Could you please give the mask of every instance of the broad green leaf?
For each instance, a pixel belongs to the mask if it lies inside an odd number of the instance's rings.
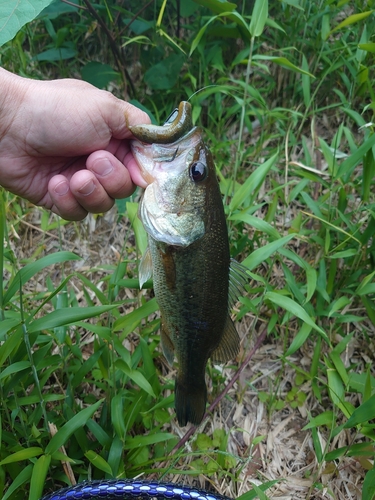
[[[341,408],[344,397],[344,388],[342,380],[335,368],[327,368],[328,388],[329,393],[333,404]]]
[[[340,180],[340,178],[351,176],[352,172],[359,162],[363,160],[367,151],[375,145],[375,134],[371,134],[368,139],[366,139],[364,143],[339,166],[337,176]]]
[[[355,409],[353,413],[348,420],[344,425],[344,428],[349,428],[354,427],[357,425],[367,423],[375,418],[375,393],[367,401],[363,403],[357,408]]]
[[[348,16],[345,20],[338,24],[335,28],[331,30],[330,34],[344,27],[357,23],[371,15],[371,14],[375,11],[372,10],[368,11]]]
[[[295,352],[302,346],[309,336],[312,329],[312,328],[309,324],[304,323],[295,337],[292,342],[285,355],[286,357],[291,355]]]
[[[339,354],[334,350],[333,349],[329,355],[330,358],[333,363],[334,367],[339,375],[345,387],[348,385],[349,379],[345,366]]]
[[[182,66],[186,58],[181,54],[172,54],[153,66],[150,67],[145,73],[143,78],[146,84],[153,90],[168,90],[173,88],[179,77]]]
[[[289,69],[295,71],[295,72],[303,74],[315,79],[314,75],[296,66],[292,63],[285,57],[281,56],[274,56],[258,55],[254,55],[253,58],[255,60],[259,60],[270,61],[287,69]]]
[[[282,3],[287,4],[302,11],[304,11],[304,9],[300,4],[300,0],[281,0]]]
[[[34,59],[38,61],[45,61],[52,62],[65,60],[73,58],[77,56],[77,51],[71,48],[67,48],[61,47],[63,48],[57,48],[49,49],[43,52],[36,55]]]
[[[303,431],[310,429],[314,427],[319,427],[323,425],[327,426],[328,428],[332,427],[335,421],[335,415],[333,411],[332,410],[328,410],[318,415],[317,417],[313,418],[310,417],[310,421],[307,425],[303,427]]]
[[[113,435],[115,436],[111,440],[111,444],[109,450],[108,458],[108,462],[112,470],[115,477],[117,477],[123,472],[122,465],[124,463],[123,452],[123,441],[117,435]]]
[[[358,255],[358,250],[353,248],[349,248],[349,249],[337,252],[328,256],[327,257],[331,259],[342,259],[356,255]]]
[[[3,497],[2,500],[8,500],[13,494],[15,492],[24,484],[29,481],[33,471],[33,464],[30,464],[24,468],[20,468],[22,469],[12,482],[9,487],[7,491]]]
[[[146,392],[153,397],[156,397],[152,388],[150,384],[144,376],[139,370],[135,370],[129,367],[122,359],[118,359],[115,363],[115,366],[123,372],[135,383],[142,389]]]
[[[344,296],[341,296],[330,305],[328,317],[330,317],[336,312],[342,309],[348,305],[351,301],[348,297]]]
[[[91,61],[81,68],[82,79],[90,83],[98,88],[102,89],[106,88],[109,83],[119,77],[119,73],[113,70],[110,65],[95,61]]]
[[[141,221],[137,216],[139,204],[134,202],[127,202],[126,205],[127,215],[130,221],[135,234],[136,241],[137,247],[142,256],[145,252],[148,244],[148,237],[146,232]]]
[[[374,468],[367,472],[365,476],[362,488],[362,498],[368,500],[373,500],[375,497],[375,466]]]
[[[25,406],[40,403],[40,399],[38,394],[34,394],[29,396],[19,397],[17,401],[20,406]],[[44,402],[51,402],[64,400],[67,396],[64,394],[55,394],[51,393],[53,394],[44,394],[43,397]]]
[[[256,168],[248,178],[236,191],[233,197],[229,206],[230,212],[234,212],[246,200],[251,200],[255,194],[256,190],[260,187],[269,171],[275,163],[278,157],[278,153],[274,155],[262,164]]]
[[[294,234],[290,234],[283,237],[264,246],[257,249],[248,256],[242,263],[242,264],[250,270],[256,268],[259,264],[263,262],[268,258],[275,252],[280,248],[286,244],[296,236]]]
[[[30,458],[33,458],[42,454],[43,453],[43,449],[39,447],[32,447],[24,449],[23,449],[16,452],[10,455],[4,459],[0,462],[0,465],[3,465],[20,461],[26,460]]]
[[[126,432],[126,428],[124,418],[124,397],[122,393],[114,395],[111,401],[111,416],[112,424],[117,435],[121,440],[122,442],[125,441]]]
[[[259,500],[269,500],[269,499],[262,490],[262,489],[258,487],[255,483],[254,481],[252,484],[252,486],[255,493],[256,493]]]
[[[364,157],[363,162],[362,187],[362,201],[369,202],[370,198],[370,195],[372,191],[372,182],[375,176],[375,156],[372,148],[369,149]]]
[[[104,458],[99,455],[94,451],[92,450],[88,450],[85,454],[86,458],[98,469],[101,470],[107,474],[111,477],[113,476],[113,473],[111,468]]]
[[[125,449],[132,449],[146,446],[166,441],[175,438],[174,434],[163,432],[151,434],[145,435],[138,435],[132,438],[129,438],[125,444]]]
[[[327,462],[334,460],[336,460],[345,454],[348,457],[356,457],[360,456],[369,457],[373,457],[374,453],[374,447],[368,442],[362,442],[364,443],[353,444],[349,446],[340,447],[326,454],[325,458]],[[334,429],[334,434],[337,435],[337,430],[342,433],[343,426],[339,426]],[[362,500],[367,500],[368,497],[362,496]]]
[[[257,37],[261,35],[263,31],[268,15],[268,0],[256,0],[254,6],[252,13],[250,25],[250,32],[252,37]]]
[[[64,424],[52,438],[45,449],[45,453],[50,455],[57,451],[61,446],[63,446],[74,432],[85,425],[88,419],[90,419],[100,406],[103,400],[99,400],[93,405],[82,410]]]
[[[17,317],[19,318],[12,318],[6,319],[0,322],[0,338],[3,338],[3,334],[4,335],[10,332],[16,325],[21,323],[21,317]]]
[[[280,239],[280,235],[276,229],[263,219],[254,216],[243,212],[240,213],[236,213],[232,215],[227,219],[235,221],[241,221],[262,232],[269,235],[273,240]]]
[[[219,18],[224,17],[228,17],[232,21],[239,25],[244,31],[246,34],[248,31],[248,27],[242,16],[236,12],[223,11],[216,16],[211,17],[201,28],[196,36],[192,42],[190,50],[189,56],[191,56],[199,44],[201,40],[209,25]]]
[[[18,31],[27,23],[35,19],[42,10],[50,4],[54,0],[0,0],[0,47],[8,41],[14,38]]]
[[[260,491],[264,492],[265,491],[275,485],[280,481],[278,480],[273,480],[265,482],[264,483],[258,486],[258,491],[252,490],[245,493],[238,497],[237,496],[237,500],[255,500],[259,498],[259,497],[258,493]]]
[[[101,347],[95,352],[86,360],[83,363],[77,371],[71,381],[71,387],[75,388],[84,381],[88,381],[85,377],[94,367],[98,360],[102,354],[104,347]]]
[[[37,332],[45,329],[49,329],[71,324],[90,318],[98,316],[115,308],[117,305],[106,305],[102,306],[82,307],[70,307],[53,311],[45,316],[32,321],[27,328],[29,333]]]
[[[358,45],[359,49],[367,51],[373,53],[375,53],[375,43],[373,42],[369,42],[367,43],[362,43]]]
[[[2,380],[8,376],[28,368],[30,367],[30,362],[28,361],[18,361],[8,366],[1,372],[0,373],[0,380]]]
[[[51,455],[43,455],[35,462],[33,469],[30,483],[29,500],[40,500],[48,471],[49,466],[51,461]]]
[[[344,230],[340,227],[333,224],[326,220],[323,215],[319,216],[306,212],[302,211],[302,213],[310,217],[314,218],[318,220],[329,227],[333,230],[341,233],[347,236],[348,239],[352,239],[358,243],[361,246],[361,242],[352,234],[351,234]],[[302,193],[301,193],[304,198],[304,194],[306,195],[306,193]],[[350,249],[351,253],[352,249]]]
[[[77,463],[77,461],[68,457],[66,454],[59,450],[58,450],[52,454],[51,455],[52,459],[61,462],[68,462],[73,464]]]
[[[19,344],[22,340],[23,336],[23,334],[21,326],[20,326],[13,332],[10,335],[0,347],[0,368],[4,363],[5,361],[12,352]]]
[[[302,88],[305,107],[308,109],[310,105],[311,99],[311,82],[310,78],[307,73],[308,73],[308,63],[306,58],[304,54],[302,56],[302,69],[305,73],[301,76],[302,82]]]
[[[329,345],[331,344],[324,330],[322,330],[308,314],[303,307],[298,304],[293,300],[287,297],[275,292],[267,292],[264,298],[269,300],[276,305],[284,309],[289,312],[293,315],[297,317],[318,332]]]
[[[59,263],[61,263],[72,260],[79,260],[82,258],[71,252],[65,251],[61,251],[43,257],[23,267],[15,276],[3,297],[4,305],[8,303],[13,296],[20,288],[20,284],[24,285],[26,283],[36,274],[46,267]]]
[[[107,448],[111,445],[112,439],[107,433],[99,424],[99,423],[92,419],[89,419],[86,424],[89,429],[93,435],[94,435],[96,440],[101,444],[103,448]]]
[[[375,283],[371,283],[375,276],[375,271],[373,271],[373,272],[363,278],[361,282],[357,288],[355,292],[356,294],[360,295],[364,295],[369,292],[365,292],[363,291],[368,289],[368,285],[372,285]]]
[[[217,14],[225,12],[230,12],[235,10],[237,6],[235,3],[233,3],[223,0],[192,0],[197,4],[210,9],[215,13]]]
[[[122,339],[131,332],[140,321],[158,310],[158,306],[157,302],[155,298],[152,299],[130,313],[125,315],[114,322],[113,329],[114,331],[118,331],[123,330],[121,337]]]
[[[309,302],[311,298],[315,292],[317,283],[317,273],[315,269],[306,261],[300,257],[300,256],[286,248],[281,248],[279,251],[281,255],[286,257],[294,262],[303,269],[306,273],[307,289],[306,302]]]

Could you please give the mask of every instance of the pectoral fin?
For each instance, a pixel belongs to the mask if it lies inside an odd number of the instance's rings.
[[[152,261],[150,249],[149,250],[148,246],[140,262],[138,270],[139,278],[139,284],[141,290],[143,285],[148,279],[152,277],[153,270],[152,265]]]
[[[235,358],[239,352],[240,344],[240,339],[237,331],[229,315],[228,314],[227,318],[223,336],[219,345],[214,351],[211,355],[211,358],[214,363],[224,363],[230,360]]]
[[[168,364],[171,366],[173,365],[174,357],[174,349],[175,351],[174,345],[170,337],[164,324],[163,325],[163,320],[161,320],[161,343],[164,355],[167,360]]]

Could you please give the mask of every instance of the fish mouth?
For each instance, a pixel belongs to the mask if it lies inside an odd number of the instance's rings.
[[[145,182],[149,185],[158,180],[164,173],[170,176],[175,176],[182,172],[193,159],[195,152],[201,141],[201,130],[195,126],[194,128],[174,142],[169,144],[146,143],[139,140],[133,140],[131,144],[132,153],[140,170],[141,175]]]

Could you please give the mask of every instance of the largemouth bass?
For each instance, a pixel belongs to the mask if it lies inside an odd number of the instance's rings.
[[[132,141],[133,154],[148,185],[140,203],[139,216],[148,234],[149,247],[142,259],[139,270],[140,286],[153,274],[154,292],[161,311],[161,346],[168,362],[171,366],[176,356],[178,363],[178,371],[175,383],[175,405],[178,422],[182,427],[189,422],[196,425],[200,423],[205,413],[207,394],[205,379],[205,369],[209,357],[215,363],[223,363],[235,358],[239,351],[240,339],[229,314],[231,302],[246,280],[245,273],[236,262],[231,265],[227,228],[223,205],[212,156],[202,140],[202,130],[192,126],[190,103],[183,102],[164,126],[144,125],[129,127],[137,140]]]

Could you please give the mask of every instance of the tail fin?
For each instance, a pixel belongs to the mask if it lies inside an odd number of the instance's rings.
[[[177,377],[175,384],[175,408],[178,422],[180,426],[185,426],[189,422],[197,426],[202,420],[206,409],[207,393],[204,377],[201,384],[195,384],[187,383],[181,377]]]

